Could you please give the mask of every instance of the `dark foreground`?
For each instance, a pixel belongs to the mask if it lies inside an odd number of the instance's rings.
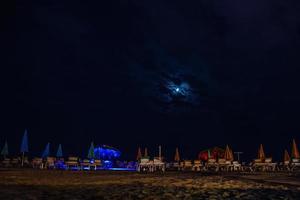
[[[248,175],[228,174],[212,174],[188,173],[168,172],[164,174],[140,174],[133,172],[125,172],[105,171],[91,172],[51,171],[29,170],[0,170],[0,199],[33,199],[126,199],[194,199],[275,199],[300,199],[300,179],[298,175],[285,174],[281,173],[271,174],[252,174]]]

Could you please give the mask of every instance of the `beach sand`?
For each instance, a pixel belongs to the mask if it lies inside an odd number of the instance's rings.
[[[168,200],[175,199],[208,199],[212,200],[223,199],[300,199],[300,181],[299,176],[285,173],[267,174],[235,174],[231,173],[217,174],[167,172],[163,174],[141,174],[134,172],[100,171],[95,172],[83,171],[69,171],[37,170],[26,169],[24,170],[0,170],[0,199],[18,199],[22,200],[29,199],[98,199],[164,199]]]

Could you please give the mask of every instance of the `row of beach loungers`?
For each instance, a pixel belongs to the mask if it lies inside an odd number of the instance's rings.
[[[33,158],[30,162],[26,156],[24,160],[23,161],[23,165],[20,157],[16,158],[5,158],[4,160],[0,161],[0,167],[5,168],[16,168],[21,167],[39,169],[53,169],[76,170],[92,170],[107,169],[111,167],[112,166],[107,166],[104,161],[97,159],[83,159],[83,160],[78,157],[70,157],[66,160],[62,158],[50,157],[44,158]],[[131,169],[135,169],[136,167],[136,162],[120,162],[116,161],[115,165],[116,164],[118,168]]]
[[[34,158],[30,161],[26,158],[24,159],[23,164],[24,167],[29,167],[41,169],[92,169],[96,170],[102,168],[102,164],[101,160],[91,160],[87,159],[81,160],[77,157],[69,157],[66,161],[62,158],[48,157],[44,159],[40,158]],[[13,158],[11,159],[7,158],[0,162],[0,166],[3,167],[21,167],[21,159],[19,158]]]
[[[240,163],[237,161],[230,161],[223,159],[210,159],[209,158],[207,162],[203,162],[199,160],[184,160],[180,162],[165,163],[157,159],[152,160],[146,159],[141,159],[136,170],[141,172],[146,171],[150,172],[159,171],[171,170],[184,171],[228,171],[226,172],[235,171],[245,172],[266,171],[291,171],[300,170],[300,159],[292,159],[291,161],[287,162],[278,163],[272,162],[272,158],[266,158],[265,160],[255,159],[254,161],[247,165],[244,163]]]
[[[209,159],[205,163],[199,160],[194,160],[193,162],[190,160],[185,160],[181,162],[176,162],[167,164],[167,168],[173,169],[181,171],[246,171],[250,172],[259,171],[294,171],[300,169],[300,159],[293,159],[289,161],[278,163],[272,162],[272,158],[267,158],[264,160],[256,159],[252,162],[247,165],[244,163],[240,163],[237,161],[227,161],[224,159],[218,159],[218,161],[215,159]]]
[[[139,171],[147,171],[151,172],[158,171],[174,170],[183,171],[246,171],[252,172],[259,171],[294,171],[300,169],[300,159],[292,159],[289,161],[282,162],[280,163],[272,162],[272,158],[266,158],[265,160],[257,159],[253,160],[250,164],[240,163],[237,161],[230,161],[223,159],[208,159],[207,163],[199,160],[184,160],[180,162],[176,162],[166,163],[160,160],[155,158],[154,160],[146,159],[141,159],[139,163],[137,164],[133,162],[130,165],[131,168],[135,168]],[[48,157],[46,159],[38,158],[34,158],[29,162],[26,157],[23,162],[25,167],[29,167],[41,169],[75,169],[84,170],[82,169],[92,170],[103,169],[103,164],[101,160],[91,160],[87,159],[81,160],[77,157],[69,157],[66,161],[62,158]],[[0,167],[21,167],[21,158],[15,158],[9,159],[7,158],[0,162]]]

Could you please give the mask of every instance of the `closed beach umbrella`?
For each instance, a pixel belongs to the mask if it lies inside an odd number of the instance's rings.
[[[90,159],[94,159],[95,158],[95,154],[94,145],[92,141],[91,143],[88,154],[88,158]]]
[[[286,162],[290,161],[290,157],[288,152],[286,149],[284,152],[284,162]]]
[[[145,148],[144,157],[148,157],[148,153],[147,148]]]
[[[9,153],[8,150],[8,145],[7,141],[6,141],[2,149],[1,154],[5,159],[6,157]]]
[[[20,152],[23,153],[28,152],[28,138],[27,131],[25,128],[25,130],[22,140],[20,148]]]
[[[62,149],[62,145],[60,144],[59,144],[56,155],[57,158],[59,158],[63,157]]]
[[[139,146],[138,150],[136,160],[140,160],[142,156],[141,149]]]
[[[50,143],[47,143],[47,144],[44,151],[43,150],[42,158],[45,158],[49,156],[50,152]]]
[[[23,167],[24,161],[24,156],[25,152],[26,152],[30,151],[28,149],[28,139],[27,130],[25,129],[21,144],[20,149],[21,154],[22,152],[22,160],[21,164]]]
[[[224,158],[229,161],[233,161],[233,155],[232,151],[227,144],[225,151]]]
[[[230,152],[229,150],[230,154],[230,159],[231,157],[230,161],[233,161],[234,159],[233,152],[231,148],[229,148]]]
[[[260,146],[258,153],[258,159],[263,160],[265,159],[265,155],[264,151],[263,146],[261,143]]]
[[[179,162],[180,160],[180,156],[178,147],[177,147],[175,152],[174,161]]]
[[[297,147],[295,139],[293,139],[292,150],[292,158],[299,159],[300,158],[299,151]]]

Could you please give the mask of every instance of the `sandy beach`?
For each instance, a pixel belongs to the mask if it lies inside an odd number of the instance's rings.
[[[75,171],[19,170],[0,170],[0,199],[85,199],[211,199],[209,200],[218,199],[298,199],[300,196],[300,182],[299,175],[279,173],[273,174],[211,174],[189,173],[168,172],[164,174],[140,174],[133,172],[99,171],[95,172]]]

